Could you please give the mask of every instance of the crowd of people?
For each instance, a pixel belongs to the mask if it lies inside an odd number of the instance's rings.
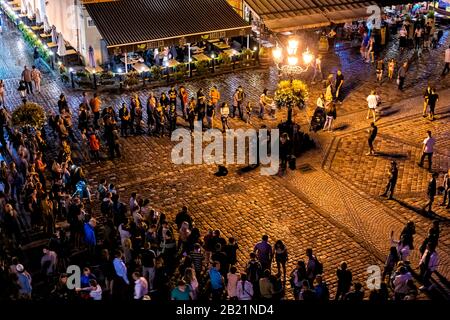
[[[226,240],[218,229],[201,234],[187,208],[183,207],[172,221],[167,215],[152,208],[150,201],[133,191],[125,203],[114,185],[103,179],[99,181],[97,189],[91,190],[82,167],[73,162],[71,148],[77,139],[75,131],[66,119],[71,114],[65,98],[62,94],[58,102],[59,115],[51,114],[47,131],[21,132],[10,128],[7,121],[2,122],[10,142],[3,141],[12,151],[13,161],[8,164],[3,160],[0,166],[2,190],[0,194],[3,237],[2,277],[3,296],[12,299],[26,299],[39,298],[60,300],[83,299],[99,299],[208,300],[231,300],[282,299],[289,295],[300,300],[330,300],[330,291],[325,280],[324,267],[310,248],[306,250],[305,259],[297,262],[294,270],[287,275],[288,247],[279,239],[272,246],[267,235],[250,251],[248,262],[243,270],[237,270],[238,252],[243,250],[232,236]],[[95,95],[80,106],[80,115],[90,107],[92,115],[80,116],[79,130],[84,140],[87,128],[92,134],[86,139],[91,143],[102,131],[106,141],[110,135],[118,136],[114,118],[114,110],[109,107],[100,109],[101,100]],[[364,298],[363,285],[353,280],[347,264],[343,261],[337,272],[338,281],[335,299],[360,300]],[[32,264],[22,249],[36,233],[41,233],[50,239],[43,249],[39,272],[30,273],[27,266]],[[438,226],[434,226],[433,233],[425,246],[422,259],[424,284],[428,286],[429,277],[437,265],[437,254],[434,249],[437,244]],[[402,287],[413,288],[405,264],[395,269],[392,286],[396,299],[412,298],[409,291],[405,295],[397,289],[401,279],[408,278]],[[79,288],[71,289],[66,284],[71,275],[66,273],[67,267],[76,263],[83,269]],[[57,157],[51,159],[47,137],[54,134],[59,144]],[[370,299],[389,299],[384,286],[370,293]],[[44,284],[37,295],[33,291],[34,277]],[[402,237],[395,250],[400,256],[404,250],[405,241]],[[392,267],[392,261],[399,262],[391,257],[387,269]],[[2,113],[8,119],[7,112],[3,109]]]

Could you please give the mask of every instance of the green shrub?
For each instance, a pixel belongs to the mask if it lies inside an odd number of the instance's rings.
[[[32,102],[28,102],[21,105],[15,109],[12,113],[12,125],[19,127],[32,127],[38,129],[42,128],[46,121],[46,115],[43,107],[38,104]]]

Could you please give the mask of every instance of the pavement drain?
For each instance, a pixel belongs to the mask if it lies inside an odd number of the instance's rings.
[[[299,172],[305,173],[309,173],[317,170],[315,169],[309,164],[304,164],[302,165],[301,165],[297,168],[301,171]]]

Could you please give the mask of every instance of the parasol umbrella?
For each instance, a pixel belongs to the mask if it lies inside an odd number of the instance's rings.
[[[58,38],[57,34],[56,27],[53,25],[51,29],[51,34],[52,42],[56,44],[57,42],[57,36]]]
[[[47,15],[46,14],[43,20],[43,22],[44,32],[48,32],[52,30],[51,29],[50,24],[49,24]]]
[[[25,0],[21,0],[21,4],[20,5],[21,11],[19,11],[23,14],[26,14],[27,10]]]
[[[89,64],[92,68],[96,68],[95,56],[94,55],[94,50],[92,46],[89,46]]]
[[[42,22],[42,21],[39,9],[36,8],[35,13],[36,20],[36,24],[41,24]]]
[[[59,33],[58,36],[57,45],[58,43],[57,54],[60,56],[65,56],[66,54],[66,48],[62,33]]]

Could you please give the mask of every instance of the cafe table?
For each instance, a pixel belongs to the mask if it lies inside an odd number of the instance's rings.
[[[210,61],[211,59],[210,57],[202,53],[201,54],[197,54],[192,56],[192,58],[196,60],[197,61]]]

